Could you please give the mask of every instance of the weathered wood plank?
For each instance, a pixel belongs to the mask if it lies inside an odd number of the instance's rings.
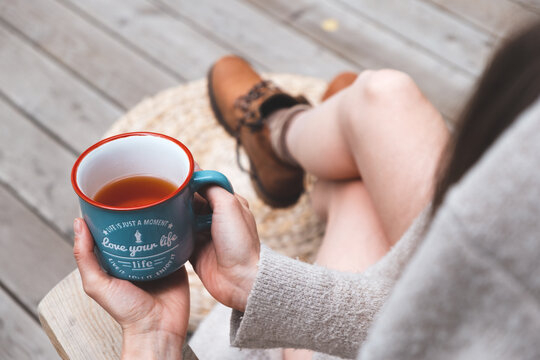
[[[194,80],[205,76],[207,71],[213,62],[220,57],[229,53],[230,51],[185,24],[177,18],[172,17],[156,5],[144,0],[133,0],[125,2],[102,0],[63,0],[63,2],[85,13],[102,26],[114,33],[146,55],[176,74],[188,80]]]
[[[442,8],[463,18],[499,37],[506,37],[517,29],[527,24],[540,20],[538,15],[509,0],[477,0],[473,1],[467,0],[427,0],[438,5]]]
[[[82,82],[77,79],[68,71],[49,58],[44,55],[0,24],[0,70],[2,74],[0,78],[0,90],[7,98],[35,120],[77,151],[81,151],[100,138],[113,121],[121,115],[122,110],[101,96]]]
[[[70,152],[61,146],[10,106],[0,99],[0,163],[0,180],[13,188],[22,199],[58,229],[67,235],[72,233],[72,219],[79,214],[76,197],[71,187],[70,178],[71,167],[75,160],[75,156]]]
[[[48,291],[76,267],[72,254],[71,246],[64,241],[60,236],[41,221],[38,217],[25,207],[1,185],[0,190],[0,241],[0,262],[2,271],[0,271],[0,282],[29,309],[36,315],[38,303]]]
[[[37,0],[29,2],[24,0],[14,0],[0,2],[0,17],[53,56],[71,68],[75,72],[126,109],[134,105],[146,96],[178,83],[180,79],[173,77],[157,67],[151,62],[131,50],[124,44],[114,39],[64,6],[52,0]]]
[[[329,79],[340,71],[348,69],[357,70],[358,66],[344,60],[335,54],[308,38],[287,27],[249,5],[236,0],[223,1],[201,0],[196,1],[186,0],[179,1],[173,0],[155,0],[155,2],[168,7],[175,16],[181,17],[183,21],[197,27],[214,37],[234,51],[244,54],[247,59],[254,60],[273,72],[288,72],[314,76]]]
[[[43,331],[35,321],[16,304],[4,290],[0,287],[0,359],[34,360],[35,359],[59,359],[56,352]]]
[[[120,358],[122,338],[122,333],[119,324],[99,305],[84,293],[79,271],[75,270],[53,288],[40,303],[38,308],[39,318],[44,330],[63,359],[68,360],[111,360]],[[193,354],[188,345],[184,344],[184,355]],[[190,336],[189,330],[187,342]]]
[[[372,22],[363,19],[333,2],[321,0],[298,0],[294,2],[286,0],[248,0],[295,28],[303,32],[361,66],[374,69],[387,67],[401,70],[411,75],[429,99],[449,118],[454,118],[459,111],[470,90],[473,80],[471,75],[439,61],[426,52],[414,46],[387,30]],[[322,25],[330,19],[336,28],[329,30]]]
[[[346,4],[347,8],[366,18],[376,22],[381,25],[393,30],[397,36],[402,36],[411,42],[428,50],[434,55],[438,56],[440,61],[448,61],[473,74],[478,74],[482,71],[491,51],[495,38],[486,33],[482,32],[466,23],[428,3],[417,0],[340,0],[341,4]]]
[[[84,293],[79,272],[75,270],[48,293],[39,305],[39,318],[45,331],[63,359],[78,360],[108,360],[120,358],[122,337],[121,329],[118,323],[99,305]]]

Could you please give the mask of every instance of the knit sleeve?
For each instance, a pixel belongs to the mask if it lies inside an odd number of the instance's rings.
[[[341,273],[316,266],[306,264],[278,254],[266,248],[262,250],[258,275],[244,314],[233,313],[231,339],[234,346],[257,348],[287,347],[292,348],[305,348],[340,356],[354,357],[359,348],[359,339],[363,339],[373,318],[383,303],[392,285],[389,281],[383,281],[358,275]]]
[[[391,251],[379,265],[374,266],[362,274],[356,274],[333,271],[323,267],[304,263],[278,254],[263,246],[256,280],[248,301],[245,314],[234,310],[231,319],[231,344],[238,347],[251,348],[303,348],[343,357],[355,357],[375,316],[385,301],[400,271],[399,267],[404,266],[419,241],[417,232],[409,231]],[[415,221],[417,229],[421,221]]]

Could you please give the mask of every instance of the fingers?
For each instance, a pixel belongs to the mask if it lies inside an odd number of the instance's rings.
[[[204,198],[212,197],[214,203],[217,201],[225,201],[230,200],[231,194],[225,190],[217,186],[211,186],[206,189],[200,190]],[[249,204],[247,200],[238,194],[233,194],[244,208],[249,209]],[[202,170],[196,161],[194,164],[194,171],[200,171]],[[216,194],[216,189],[221,189],[221,195],[219,190]],[[230,194],[229,198],[223,193]],[[195,199],[199,202],[200,199]],[[209,205],[213,208],[212,204]],[[207,200],[210,202],[210,199]]]
[[[247,200],[243,197],[237,194],[235,194],[235,196],[242,205],[243,206],[247,209],[249,209],[249,204]]]
[[[73,252],[82,279],[84,290],[89,296],[94,297],[102,289],[109,284],[110,278],[101,268],[93,251],[94,245],[94,241],[86,224],[83,219],[77,218],[74,222],[74,229],[75,235]]]
[[[216,205],[229,201],[234,198],[234,195],[230,193],[224,189],[218,186],[210,186],[202,188],[199,192],[208,202],[211,208],[215,209]]]
[[[249,209],[249,204],[247,200],[241,196],[237,194],[232,194],[222,188],[218,186],[210,186],[203,190],[203,197],[207,199],[209,204],[212,209],[216,209],[216,207],[226,206],[227,207],[231,206],[240,205],[245,209]]]

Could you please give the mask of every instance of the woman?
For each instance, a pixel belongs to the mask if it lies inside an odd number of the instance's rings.
[[[251,159],[250,171],[259,195],[270,204],[286,207],[301,194],[303,170],[321,179],[313,196],[315,209],[327,220],[327,228],[317,260],[318,267],[282,257],[265,248],[260,250],[255,224],[245,200],[213,186],[204,193],[214,213],[211,237],[191,259],[205,287],[221,303],[234,309],[231,319],[231,341],[234,346],[250,348],[303,348],[341,357],[369,359],[468,358],[539,358],[540,352],[535,337],[540,329],[540,264],[536,261],[540,248],[536,242],[540,229],[540,105],[536,100],[540,93],[540,23],[510,41],[494,58],[467,107],[451,142],[441,117],[405,74],[388,70],[363,73],[346,89],[334,82],[329,90],[331,96],[318,106],[310,109],[302,99],[293,98],[261,80],[242,59],[228,57],[216,64],[209,76],[210,94],[217,119],[237,138]],[[177,358],[186,333],[189,299],[184,272],[142,287],[106,276],[100,269],[92,253],[93,242],[83,221],[75,220],[75,255],[86,291],[124,327],[124,358]],[[254,352],[235,352],[232,358],[252,358],[276,355],[261,350]],[[304,352],[284,350],[283,358],[311,357]],[[208,342],[206,347],[196,351],[201,358],[211,353],[213,343]],[[229,357],[226,348],[216,358]]]

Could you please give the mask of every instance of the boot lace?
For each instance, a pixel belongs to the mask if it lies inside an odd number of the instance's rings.
[[[236,139],[236,157],[239,168],[244,172],[249,174],[252,177],[256,177],[255,173],[246,168],[241,162],[240,151],[241,144],[240,137],[240,132],[242,127],[247,127],[252,132],[260,131],[264,126],[264,118],[259,114],[258,109],[252,106],[253,102],[259,99],[269,92],[274,92],[279,89],[271,80],[262,80],[251,88],[247,94],[240,97],[235,101],[234,107],[242,111],[243,115],[234,131],[234,135]]]

